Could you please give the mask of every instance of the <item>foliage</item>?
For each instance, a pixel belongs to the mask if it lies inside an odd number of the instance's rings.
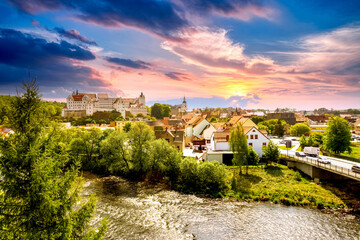
[[[189,193],[202,193],[211,194],[217,196],[221,192],[226,192],[229,188],[228,176],[228,172],[225,166],[220,164],[217,162],[204,162],[197,163],[195,159],[189,157],[182,160],[180,164],[180,172],[179,183],[178,187],[181,191]]]
[[[2,193],[0,197],[0,239],[102,239],[106,232],[106,222],[102,222],[98,232],[94,231],[89,224],[95,210],[96,198],[92,196],[80,206],[76,206],[80,199],[81,184],[82,180],[78,175],[78,163],[65,167],[70,159],[65,147],[56,140],[63,137],[58,135],[58,126],[54,125],[44,128],[45,121],[37,86],[34,79],[23,84],[23,96],[18,94],[12,102],[9,115],[11,127],[16,132],[0,141],[0,169],[2,176],[0,187]]]
[[[278,147],[274,142],[270,141],[269,141],[268,145],[263,147],[263,159],[268,162],[268,163],[272,161],[273,162],[278,162],[280,154]]]
[[[280,136],[280,137],[284,135],[286,130],[287,125],[286,121],[282,120],[275,119],[271,119],[259,123],[258,125],[259,129],[265,129],[269,134],[273,135]]]
[[[210,121],[211,122],[216,122],[217,120],[218,119],[214,116],[211,116]]]
[[[348,122],[344,119],[340,117],[332,117],[328,122],[328,126],[325,131],[324,142],[323,146],[324,146],[326,150],[328,150],[337,154],[341,153],[345,151],[351,152],[350,144],[351,136],[350,128]]]
[[[165,117],[170,117],[170,114],[171,110],[169,105],[165,104],[155,103],[151,108],[151,116],[156,118],[157,119],[163,119]]]
[[[296,124],[291,126],[290,129],[290,134],[293,136],[299,136],[299,137],[303,135],[307,134],[311,131],[310,130],[309,126],[305,123],[296,123]]]
[[[247,159],[248,151],[247,138],[244,132],[244,130],[241,124],[237,124],[239,125],[234,126],[231,130],[229,142],[230,143],[230,147],[234,154],[233,160],[233,165],[238,166],[240,166],[240,174],[242,170],[241,167],[245,165],[248,166],[248,162]],[[246,170],[247,172],[247,167]]]
[[[132,126],[131,122],[126,122],[123,127],[123,131],[125,132],[129,132],[131,130]]]
[[[144,122],[136,122],[129,132],[129,144],[132,150],[131,152],[131,156],[133,164],[133,167],[135,172],[141,174],[146,172],[146,160],[150,157],[150,153],[149,149],[150,147],[149,142],[153,140],[155,138],[154,133],[148,125]]]
[[[301,148],[303,149],[305,147],[321,147],[323,143],[323,134],[319,133],[314,133],[307,137],[303,135],[299,140]]]
[[[258,155],[255,150],[254,150],[252,146],[248,146],[248,150],[247,161],[249,165],[258,165],[259,161],[260,160]]]
[[[258,125],[260,122],[264,122],[266,120],[265,117],[259,116],[255,116],[250,119],[254,122],[254,123]]]

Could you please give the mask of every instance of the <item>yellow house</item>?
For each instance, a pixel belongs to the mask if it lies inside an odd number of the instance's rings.
[[[309,126],[310,128],[310,134],[313,133],[317,132],[320,133],[324,133],[327,127],[327,125],[311,125]]]

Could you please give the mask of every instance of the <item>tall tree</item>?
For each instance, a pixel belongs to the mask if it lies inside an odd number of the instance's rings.
[[[229,140],[231,149],[233,152],[234,156],[232,162],[233,160],[233,165],[238,166],[240,166],[240,175],[242,172],[242,166],[246,165],[246,175],[248,170],[247,165],[248,167],[247,157],[248,153],[247,138],[244,132],[244,130],[241,124],[237,124],[231,129],[230,138]]]
[[[97,233],[88,224],[93,214],[96,203],[96,197],[92,196],[80,206],[76,206],[80,200],[81,180],[78,176],[78,169],[76,164],[64,170],[64,166],[68,161],[68,155],[66,151],[58,146],[54,140],[58,130],[56,127],[44,127],[40,106],[40,97],[38,87],[35,80],[30,80],[23,84],[24,95],[18,94],[11,105],[10,122],[15,133],[0,140],[0,170],[2,177],[0,184],[0,239],[100,239],[106,234],[106,222],[102,223]]]
[[[310,129],[308,125],[304,123],[297,123],[293,125],[290,128],[290,134],[293,136],[297,136],[301,137],[301,136],[309,133],[310,131]]]
[[[146,162],[149,158],[150,153],[149,149],[150,147],[149,143],[155,138],[153,130],[144,122],[136,122],[128,134],[129,138],[129,142],[131,149],[131,157],[133,166],[133,170],[137,173],[141,174],[145,172],[146,168]]]
[[[263,159],[269,163],[270,161],[277,162],[278,162],[280,153],[279,150],[278,146],[273,142],[271,141],[269,141],[268,145],[263,148]]]
[[[157,119],[162,119],[163,117],[163,111],[162,104],[158,103],[155,103],[151,108],[151,116],[156,118]]]
[[[333,152],[337,154],[347,151],[351,152],[350,144],[351,136],[350,127],[347,121],[344,119],[340,117],[332,117],[328,122],[328,126],[325,131],[324,141],[324,145],[323,146],[328,150]]]

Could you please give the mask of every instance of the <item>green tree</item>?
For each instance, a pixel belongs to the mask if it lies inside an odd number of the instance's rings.
[[[18,94],[11,105],[11,112],[8,116],[12,119],[11,126],[16,133],[0,140],[0,169],[2,177],[0,184],[1,193],[0,198],[0,239],[102,239],[106,232],[106,221],[102,223],[97,233],[89,226],[89,221],[93,215],[96,203],[96,197],[92,196],[80,206],[76,206],[80,199],[81,184],[82,180],[78,176],[78,165],[73,165],[69,168],[63,169],[64,164],[68,161],[68,154],[54,140],[59,128],[53,127],[44,128],[41,111],[39,91],[35,79],[23,84],[24,94]]]
[[[299,137],[303,135],[308,134],[310,131],[310,129],[308,125],[304,123],[296,123],[296,124],[291,126],[290,129],[290,134],[293,136],[299,136]]]
[[[146,161],[148,161],[150,156],[150,147],[149,143],[155,138],[153,130],[144,122],[136,122],[128,134],[129,138],[129,143],[132,151],[131,156],[132,161],[133,165],[133,170],[137,173],[141,174],[146,172]]]
[[[259,161],[260,160],[258,155],[255,150],[254,150],[252,146],[248,146],[248,151],[247,160],[249,165],[258,165]]]
[[[232,162],[233,160],[233,165],[238,166],[240,166],[240,175],[242,172],[242,166],[246,165],[246,175],[248,170],[247,165],[248,167],[247,157],[248,153],[247,138],[244,132],[244,130],[241,124],[238,124],[231,129],[230,138],[229,140],[231,149],[233,152],[234,156]]]
[[[265,117],[259,116],[255,116],[250,119],[256,124],[260,124],[258,123],[263,122],[265,121]]]
[[[286,122],[284,121],[278,120],[274,127],[273,134],[280,137],[284,136],[285,132],[285,130]]]
[[[105,165],[111,174],[125,174],[129,173],[131,166],[130,167],[131,161],[131,153],[128,142],[127,133],[123,131],[113,131],[108,137],[101,141],[100,146],[100,152]]]
[[[170,106],[165,104],[163,104],[162,107],[162,118],[166,117],[170,117],[171,111]]]
[[[163,111],[162,104],[158,103],[155,103],[151,108],[151,116],[156,118],[157,119],[162,119],[163,117]]]
[[[124,126],[123,127],[123,131],[125,132],[129,132],[131,130],[132,126],[133,125],[129,122],[126,122]]]
[[[347,151],[351,152],[350,143],[351,139],[351,135],[350,128],[348,122],[344,119],[340,117],[332,117],[328,122],[328,126],[325,131],[324,140],[324,145],[325,149],[335,153],[338,154],[343,153],[341,152]]]
[[[210,121],[211,122],[216,122],[217,120],[215,116],[211,116]]]
[[[278,162],[280,154],[279,149],[277,145],[271,141],[270,140],[268,145],[263,147],[263,159],[268,162],[267,163],[268,165],[270,161],[274,162]]]

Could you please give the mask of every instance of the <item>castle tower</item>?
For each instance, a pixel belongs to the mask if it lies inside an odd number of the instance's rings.
[[[142,91],[139,98],[139,104],[141,104],[145,105],[145,97]]]

